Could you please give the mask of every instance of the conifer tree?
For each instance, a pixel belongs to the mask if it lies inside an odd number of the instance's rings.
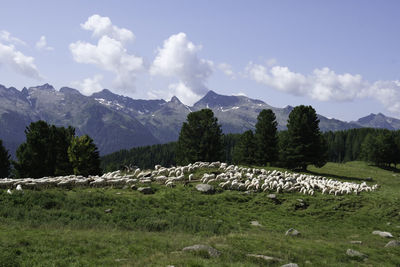
[[[2,140],[0,140],[0,178],[4,178],[9,176],[11,168],[10,157],[8,151],[3,145]]]
[[[234,149],[234,158],[233,160],[235,164],[241,164],[250,165],[255,163],[256,143],[254,139],[254,135],[252,131],[248,130],[242,134],[241,135],[237,144]]]
[[[187,121],[183,123],[179,136],[176,155],[178,164],[186,164],[198,161],[218,161],[222,159],[223,154],[222,131],[217,119],[214,115],[211,109],[203,109],[199,111],[189,113],[187,117]]]
[[[263,165],[274,162],[278,160],[278,149],[277,126],[276,117],[274,113],[271,109],[263,109],[259,114],[257,118],[257,122],[255,126],[255,137],[257,148],[256,154],[255,155],[257,163]]]
[[[92,138],[86,135],[80,137],[76,137],[72,139],[71,144],[68,149],[68,154],[70,163],[72,164],[73,172],[76,175],[81,175],[86,176],[93,175],[97,175],[101,174],[99,153],[97,147],[94,143]]]
[[[285,163],[288,168],[306,170],[308,164],[312,164],[318,167],[322,167],[326,162],[327,152],[326,154],[327,146],[319,128],[319,120],[314,109],[310,106],[301,105],[294,108],[289,115],[287,127],[288,127],[288,141],[285,153]]]

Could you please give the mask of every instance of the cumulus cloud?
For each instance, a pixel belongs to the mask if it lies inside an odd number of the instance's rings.
[[[110,19],[106,17],[101,17],[97,15],[93,15],[81,26],[85,29],[94,31],[92,36],[99,37],[97,44],[92,44],[87,42],[79,41],[71,43],[69,47],[75,61],[79,63],[92,64],[103,70],[109,71],[115,73],[114,86],[115,88],[123,92],[132,91],[135,89],[135,81],[138,72],[144,70],[144,63],[142,58],[129,53],[126,48],[124,42],[128,40],[133,40],[133,33],[125,29],[122,29],[112,25]],[[96,22],[100,23],[97,26]]]
[[[18,45],[22,45],[26,46],[26,43],[18,38],[15,37],[11,35],[8,31],[3,30],[1,31],[0,32],[0,40],[11,44]]]
[[[42,78],[34,62],[34,58],[29,56],[24,55],[23,53],[19,51],[11,44],[7,45],[0,43],[0,66],[4,66],[8,67],[12,69],[21,75],[32,78],[40,80]]]
[[[198,53],[201,49],[201,46],[193,44],[187,37],[185,33],[179,33],[169,37],[168,39],[164,41],[163,47],[158,49],[157,55],[150,68],[150,73],[153,75],[160,75],[168,77],[175,77],[179,79],[178,83],[169,85],[169,89],[174,91],[177,97],[181,99],[184,103],[189,105],[208,91],[206,84],[207,80],[212,73],[213,62],[211,61],[199,58]]]
[[[328,68],[316,69],[309,75],[293,72],[288,67],[276,66],[269,69],[262,65],[250,63],[247,67],[246,70],[250,78],[258,82],[274,88],[294,95],[303,96],[307,96],[317,100],[323,101],[332,100],[341,101],[352,100],[364,89],[368,86],[368,83],[362,79],[361,75],[343,74],[337,74]]]
[[[45,36],[41,36],[39,40],[36,43],[36,49],[41,50],[53,51],[55,49],[52,47],[47,45],[47,41]]]
[[[220,63],[218,66],[218,67],[223,73],[229,77],[234,79],[235,78],[235,74],[233,70],[231,65],[226,63]]]
[[[88,18],[88,19],[85,23],[81,24],[82,28],[93,32],[93,37],[97,37],[99,38],[103,36],[108,36],[116,40],[123,42],[129,41],[133,41],[135,37],[133,33],[129,30],[124,28],[120,28],[112,24],[112,23],[109,17],[103,17],[97,14],[95,14]]]
[[[268,67],[250,62],[246,68],[246,72],[249,77],[257,82],[268,86],[278,90],[299,96],[306,96],[319,101],[350,101],[355,99],[368,97],[376,99],[382,103],[389,111],[400,114],[400,81],[379,81],[371,83],[363,79],[361,75],[357,74],[338,74],[328,68],[315,69],[311,74],[305,75],[300,73],[292,72],[289,68],[280,66]]]
[[[81,93],[88,96],[103,89],[103,87],[101,84],[103,77],[102,75],[96,75],[91,78],[87,78],[82,81],[78,81],[72,82],[72,85],[75,87],[79,88]]]
[[[400,116],[400,83],[399,79],[394,81],[379,81],[375,82],[366,90],[361,95],[364,96],[377,99],[390,111]]]

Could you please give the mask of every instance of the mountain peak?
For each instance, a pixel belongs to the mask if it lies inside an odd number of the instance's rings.
[[[116,100],[122,96],[120,96],[114,93],[107,89],[103,89],[102,91],[96,92],[91,95],[92,98],[103,98],[112,101],[112,100]]]
[[[210,108],[217,107],[224,107],[233,106],[239,102],[240,98],[237,96],[232,96],[220,95],[211,90],[209,91],[208,91],[206,95],[194,104],[194,106],[202,106]]]
[[[39,86],[32,87],[29,89],[34,88],[36,88],[37,89],[51,91],[55,90],[55,88],[51,85],[47,83],[44,84]]]
[[[60,92],[65,94],[66,93],[73,94],[77,94],[81,95],[81,93],[76,89],[68,87],[62,87],[60,90]]]
[[[178,104],[182,104],[182,102],[175,96],[173,96],[170,101],[170,102]]]

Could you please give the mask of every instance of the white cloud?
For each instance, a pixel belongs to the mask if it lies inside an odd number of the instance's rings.
[[[103,36],[108,36],[116,40],[123,42],[129,41],[133,41],[135,37],[133,33],[129,30],[124,28],[120,28],[112,24],[112,23],[109,17],[103,17],[99,15],[95,14],[88,18],[88,19],[85,23],[81,24],[81,27],[86,30],[93,31],[93,37],[97,37],[99,38]]]
[[[266,65],[269,67],[273,66],[277,64],[277,60],[275,58],[271,58],[266,61]]]
[[[24,55],[24,54],[16,49],[12,44],[7,45],[0,43],[0,66],[4,66],[8,67],[12,69],[18,73],[27,77],[28,77],[40,80],[42,78],[34,62],[34,58],[29,56]]]
[[[400,115],[400,83],[399,79],[394,81],[378,81],[372,84],[368,89],[363,92],[363,96],[377,99],[390,111],[396,114],[396,115]]]
[[[334,100],[339,101],[352,100],[367,86],[367,82],[364,81],[360,75],[344,74],[337,74],[328,68],[316,69],[309,75],[304,75],[300,73],[292,72],[288,67],[275,66],[269,69],[265,66],[251,63],[250,62],[246,69],[246,70],[250,78],[258,82],[282,91],[299,96],[307,96],[320,101]]]
[[[213,64],[211,61],[199,58],[198,53],[201,49],[201,45],[196,45],[189,41],[185,33],[179,33],[169,37],[168,39],[164,41],[163,47],[158,49],[158,53],[150,69],[150,73],[153,75],[160,75],[168,77],[175,77],[179,79],[179,83],[170,85],[169,89],[174,91],[177,97],[181,99],[186,104],[190,105],[196,98],[199,99],[201,95],[205,94],[208,90],[206,84],[207,80],[212,73],[212,68]]]
[[[88,96],[96,92],[102,91],[103,87],[101,84],[103,77],[102,75],[95,75],[95,76],[91,78],[87,78],[82,81],[78,81],[72,82],[72,85],[75,87],[79,88],[81,93]]]
[[[22,45],[26,46],[26,43],[18,38],[12,36],[8,31],[3,30],[1,31],[0,32],[0,40],[6,42],[7,42],[11,44],[18,45]]]
[[[309,75],[293,72],[286,67],[276,66],[269,68],[265,66],[256,64],[250,62],[246,68],[246,72],[249,77],[257,82],[268,86],[278,90],[299,96],[306,96],[319,101],[349,101],[362,98],[372,98],[377,100],[383,104],[389,111],[400,115],[400,81],[378,81],[371,84],[367,81],[363,79],[361,75],[355,74],[355,75],[347,73],[343,74],[338,74],[328,68],[316,69]]]
[[[187,87],[183,82],[181,82],[174,84],[170,84],[168,88],[173,94],[179,98],[181,102],[186,104],[187,105],[191,106],[196,102],[203,96],[198,94],[197,94]]]
[[[218,66],[219,69],[226,75],[233,79],[235,78],[235,74],[232,69],[232,66],[226,63],[220,63]]]
[[[129,53],[128,52],[123,42],[129,39],[133,41],[133,33],[125,29],[121,29],[112,25],[108,17],[102,17],[95,15],[90,17],[86,23],[82,25],[83,28],[93,30],[93,35],[100,38],[96,44],[92,44],[87,42],[79,41],[71,43],[69,47],[75,61],[79,63],[92,64],[103,70],[109,71],[115,73],[114,85],[115,89],[125,93],[134,91],[137,73],[144,70],[144,63],[142,58]],[[100,23],[97,26],[96,22]]]
[[[55,49],[52,47],[47,45],[47,41],[45,36],[41,36],[39,40],[36,43],[36,48],[39,50],[43,50],[52,51]]]

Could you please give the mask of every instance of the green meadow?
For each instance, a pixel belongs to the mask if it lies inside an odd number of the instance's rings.
[[[4,189],[0,191],[0,266],[217,266],[279,266],[292,262],[302,266],[400,266],[400,247],[385,248],[387,241],[400,239],[400,169],[384,170],[363,162],[350,162],[345,164],[329,163],[319,169],[309,166],[309,173],[346,181],[381,185],[377,191],[345,196],[323,195],[319,192],[312,196],[295,193],[280,193],[275,200],[269,198],[267,193],[250,193],[220,190],[210,195],[202,194],[195,189],[195,183],[170,188],[152,183],[155,194],[145,195],[135,190],[118,188],[101,188],[49,189],[40,191],[26,190],[8,195]],[[183,248],[196,244],[209,245],[221,252],[220,257],[213,257],[203,252],[183,252]],[[346,256],[346,249],[354,249],[368,256],[365,260]],[[389,231],[395,238],[385,238],[371,234],[374,230]],[[248,256],[248,254],[266,255],[280,260],[270,261]],[[293,227],[301,233],[297,236],[286,236],[284,232]],[[203,173],[216,170],[201,170],[194,174],[199,178]],[[351,244],[350,241],[361,241],[361,244]],[[258,221],[259,226],[252,225],[251,221]],[[300,205],[300,198],[304,204]]]

